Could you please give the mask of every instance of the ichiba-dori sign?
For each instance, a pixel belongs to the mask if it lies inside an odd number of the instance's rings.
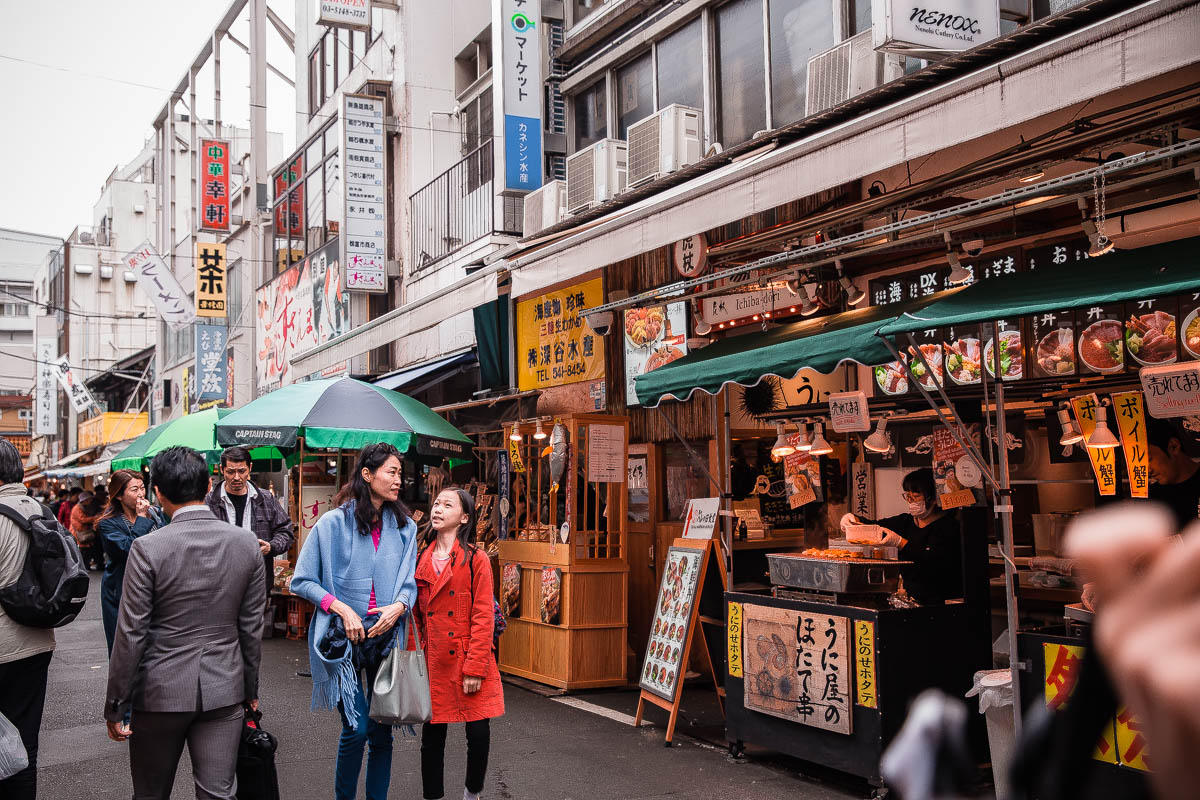
[[[1187,362],[1153,367],[1143,367],[1140,371],[1140,377],[1144,392],[1147,408],[1151,416],[1161,419],[1166,418],[1191,416],[1200,414],[1200,362]]]
[[[505,167],[505,189],[532,190],[542,186],[542,145],[541,0],[501,0],[497,26],[500,30],[500,59],[503,94]]]
[[[386,249],[385,140],[384,98],[365,95],[344,95],[341,110],[343,138],[341,154],[342,174],[345,178],[344,203],[344,229],[341,236],[345,269],[345,286],[348,291],[387,292]]]
[[[371,22],[372,0],[319,0],[319,11],[318,24],[334,27],[340,27],[362,29],[369,29]]]
[[[195,269],[196,288],[195,293],[196,315],[200,317],[225,317],[227,312],[226,301],[226,245],[222,243],[197,242]]]
[[[215,139],[202,139],[200,146],[199,188],[200,192],[200,230],[221,231],[228,231],[230,227],[229,194],[229,142]]]
[[[769,313],[791,306],[790,297],[783,288],[770,288],[755,291],[709,297],[705,298],[701,301],[702,319],[710,325],[742,319],[756,314]]]
[[[870,430],[870,422],[869,411],[865,393],[861,391],[830,394],[828,399],[831,429],[837,432],[866,431]]]
[[[708,248],[705,233],[699,233],[675,243],[673,247],[673,263],[678,274],[685,278],[695,278],[702,274],[707,266],[707,256]]]
[[[177,331],[193,321],[196,317],[195,311],[185,292],[165,262],[148,240],[137,249],[125,255],[123,260],[127,268],[135,273],[138,284],[151,299],[163,319],[173,331]]]
[[[599,379],[605,377],[604,340],[590,328],[583,318],[583,312],[603,302],[603,283],[600,277],[588,281],[517,303],[518,382],[520,390],[537,389]]]
[[[939,53],[965,51],[1000,36],[999,3],[995,0],[874,0],[872,6],[874,50],[904,54]]]
[[[1116,494],[1116,465],[1115,448],[1086,448],[1092,464],[1099,492],[1103,496],[1111,496]],[[1094,393],[1073,398],[1071,401],[1074,412],[1086,441],[1092,434],[1096,427],[1096,408],[1099,400]]]
[[[1119,430],[1130,482],[1131,498],[1148,498],[1148,440],[1145,422],[1143,396],[1141,392],[1131,391],[1112,395],[1114,414]]]

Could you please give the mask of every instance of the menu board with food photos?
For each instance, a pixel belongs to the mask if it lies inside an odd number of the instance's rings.
[[[672,546],[668,551],[663,571],[640,681],[641,688],[667,700],[674,700],[682,675],[688,640],[688,632],[692,622],[700,573],[708,549],[692,549]]]
[[[995,379],[997,367],[997,355],[999,360],[999,373],[1004,381],[1015,381],[1026,377],[1023,327],[1020,320],[997,320],[995,326],[999,331],[998,336],[992,336],[990,329],[982,347],[983,365],[989,376]],[[995,352],[997,338],[999,342],[999,354]]]
[[[1058,311],[1048,311],[1030,316],[1031,375],[1035,377],[1048,377],[1053,378],[1076,375],[1078,371],[1078,362],[1076,350],[1076,339],[1075,310],[1065,309]]]
[[[1160,366],[1173,363],[1178,359],[1177,324],[1178,300],[1172,297],[1157,297],[1130,302],[1125,304],[1124,343],[1126,352],[1133,363],[1128,366]]]
[[[682,357],[687,354],[687,303],[679,302],[663,306],[629,309],[624,312],[624,345],[626,380],[626,401],[628,405],[639,405],[635,390],[635,380],[638,375],[645,374]]]
[[[1110,374],[1122,372],[1125,368],[1124,326],[1122,322],[1123,307],[1119,304],[1094,306],[1078,310],[1078,352],[1081,372],[1093,374]]]
[[[1180,358],[1185,360],[1200,359],[1200,292],[1184,294],[1179,299],[1177,332],[1180,340]]]

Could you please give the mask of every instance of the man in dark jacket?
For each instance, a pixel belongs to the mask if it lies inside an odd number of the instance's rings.
[[[273,495],[257,487],[250,479],[251,457],[245,448],[235,446],[225,449],[221,458],[222,482],[213,487],[205,501],[218,519],[251,532],[256,538],[265,563],[268,597],[273,581],[273,560],[275,556],[286,553],[293,542],[293,522]]]

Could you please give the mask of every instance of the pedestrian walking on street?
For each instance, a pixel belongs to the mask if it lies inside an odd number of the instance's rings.
[[[416,598],[415,570],[417,557],[417,528],[399,497],[402,481],[401,453],[391,444],[377,443],[361,449],[353,475],[335,499],[337,507],[321,516],[306,540],[295,569],[290,590],[319,607],[309,628],[310,666],[314,683],[312,709],[338,708],[343,723],[335,769],[335,797],[339,800],[355,799],[365,746],[367,750],[366,800],[385,800],[390,782],[393,737],[391,727],[368,719],[370,688],[388,644],[407,641],[407,615]]]
[[[71,514],[75,505],[77,504],[82,494],[82,489],[79,487],[72,487],[60,504],[56,512],[57,519],[64,528],[70,530],[70,526]]]
[[[273,557],[287,553],[293,541],[293,524],[287,512],[273,495],[256,486],[251,479],[251,456],[245,448],[234,446],[223,451],[221,458],[222,480],[209,493],[205,501],[217,518],[254,534],[264,560],[266,587],[268,598],[274,576]]]
[[[492,567],[486,552],[474,545],[475,519],[473,497],[463,489],[446,489],[439,494],[431,507],[428,540],[417,567],[418,601],[416,619],[426,649],[432,705],[432,720],[423,726],[421,752],[423,795],[428,800],[444,797],[444,753],[448,723],[466,723],[467,765],[463,800],[477,800],[483,790],[490,746],[490,719],[504,714],[503,689],[493,650],[495,620]]]
[[[139,537],[130,546],[112,653],[104,712],[110,739],[130,742],[130,766],[136,800],[169,799],[185,741],[192,764],[197,799],[234,800],[235,772],[245,706],[256,711],[264,599],[263,563],[255,543],[232,526],[218,520],[203,502],[208,490],[208,469],[204,456],[187,447],[171,447],[154,456],[150,472],[161,504],[172,521],[152,535]],[[131,710],[130,724],[122,722]]]
[[[70,530],[75,538],[86,566],[90,569],[104,569],[104,557],[96,533],[96,524],[103,513],[108,496],[101,489],[94,492],[83,492],[78,503],[74,505],[70,513]]]
[[[96,526],[97,535],[106,558],[106,566],[101,581],[102,618],[108,649],[111,656],[128,552],[134,540],[162,526],[162,519],[146,499],[144,482],[141,474],[124,468],[113,473],[108,484],[109,503]]]
[[[0,606],[0,712],[17,728],[28,757],[28,768],[0,782],[0,796],[8,800],[34,800],[36,793],[38,743],[46,692],[48,668],[56,645],[53,629],[31,627],[15,623]],[[42,507],[27,495],[23,484],[24,464],[13,443],[0,437],[0,502],[29,518],[43,514]],[[29,535],[9,519],[0,516],[0,586],[7,586],[18,580],[25,562],[30,542]]]

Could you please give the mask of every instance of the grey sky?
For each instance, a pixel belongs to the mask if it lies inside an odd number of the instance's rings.
[[[151,134],[153,120],[229,4],[223,0],[121,0],[109,3],[79,0],[20,2],[1,0],[5,22],[0,28],[0,106],[5,124],[0,126],[0,152],[6,153],[5,190],[0,196],[0,226],[64,237],[77,225],[92,225],[92,206],[112,169],[133,159]],[[248,117],[246,106],[246,56],[230,43],[222,48],[222,108],[224,121],[243,124]],[[293,90],[273,75],[268,78],[268,128],[284,133],[290,142],[295,130]],[[295,73],[293,55],[269,28],[268,57],[285,75]],[[201,118],[211,117],[211,74],[203,74],[198,82],[204,100],[197,103]],[[294,18],[292,0],[271,0],[271,8],[290,24]],[[249,41],[244,21],[232,28],[241,42]]]

